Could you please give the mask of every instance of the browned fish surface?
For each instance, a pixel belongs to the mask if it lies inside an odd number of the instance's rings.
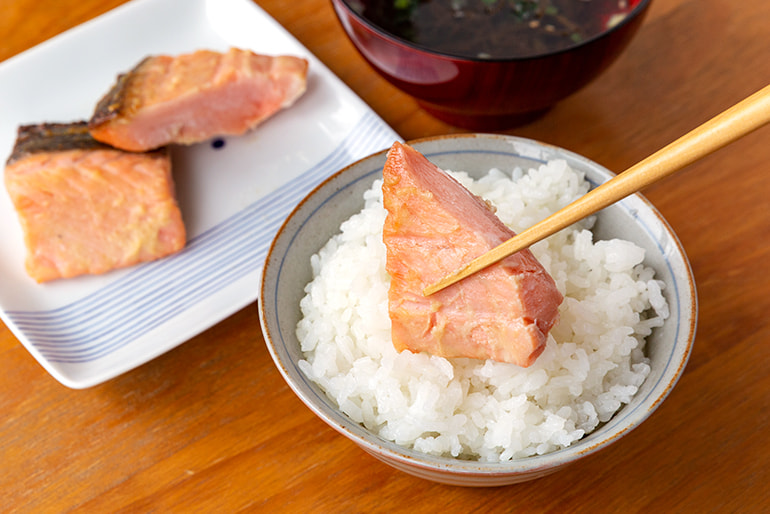
[[[397,142],[390,150],[383,172],[384,204],[388,212],[383,230],[383,239],[387,249],[386,268],[391,277],[389,301],[393,343],[397,350],[424,351],[438,356],[489,359],[529,367],[544,350],[547,334],[558,319],[558,309],[563,299],[553,280],[529,250],[523,250],[431,296],[422,296],[424,288],[481,254],[513,236],[513,232],[496,217],[487,204],[411,147]]]
[[[19,127],[15,144],[12,153],[8,158],[6,164],[10,164],[13,162],[36,153],[81,149],[109,148],[109,146],[99,142],[92,138],[88,131],[87,122],[76,122],[74,123],[47,123],[36,125],[26,125]]]
[[[18,215],[23,231],[27,254],[25,265],[29,275],[38,282],[89,274],[100,274],[114,269],[160,258],[178,251],[185,246],[185,229],[175,197],[169,155],[165,149],[143,154],[121,151],[102,144],[90,138],[86,121],[72,124],[45,124],[20,127],[15,148],[5,167],[5,185]]]
[[[147,57],[131,71],[119,77],[113,88],[98,104],[89,124],[93,137],[118,148],[133,151],[144,151],[169,144],[192,144],[220,135],[241,135],[280,110],[289,107],[305,92],[308,60],[292,56],[268,56],[234,48],[225,53],[203,50],[174,57],[165,55]]]

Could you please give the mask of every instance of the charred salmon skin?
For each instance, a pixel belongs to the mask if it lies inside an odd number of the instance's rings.
[[[128,73],[120,75],[110,91],[98,102],[89,124],[90,132],[95,139],[127,151],[146,151],[170,144],[193,144],[218,136],[243,134],[277,112],[292,105],[306,90],[308,60],[293,56],[275,56],[259,55],[247,50],[232,48],[225,53],[203,50],[176,56],[160,55],[147,57]]]
[[[174,192],[169,153],[164,149],[146,153],[125,152],[97,142],[88,133],[87,121],[68,124],[49,124],[19,126],[15,148],[6,163],[4,181],[22,227],[27,254],[25,264],[27,272],[37,283],[87,274],[97,274],[170,255],[182,249],[185,244],[186,233]]]
[[[399,351],[425,352],[444,357],[464,357],[512,363],[524,367],[530,366],[544,350],[548,332],[558,319],[558,309],[563,299],[552,278],[529,250],[521,251],[469,277],[430,296],[423,296],[424,288],[481,254],[513,236],[514,232],[501,222],[484,200],[476,196],[412,147],[396,142],[389,150],[383,172],[383,195],[387,215],[383,230],[383,240],[387,249],[386,268],[391,278],[388,301],[394,347]]]

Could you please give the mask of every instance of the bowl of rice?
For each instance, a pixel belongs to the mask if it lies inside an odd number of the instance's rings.
[[[542,477],[616,442],[650,416],[672,390],[684,370],[692,348],[697,318],[697,299],[693,276],[684,250],[669,224],[642,195],[633,195],[530,247],[535,256],[552,276],[564,298],[542,355],[528,368],[489,360],[444,358],[423,353],[396,352],[391,341],[387,298],[389,283],[381,232],[386,213],[382,203],[382,171],[387,151],[382,151],[348,166],[323,182],[296,207],[274,238],[263,268],[258,305],[263,335],[276,366],[294,393],[323,421],[383,462],[418,477],[453,485],[496,487]],[[409,144],[495,207],[498,217],[518,233],[614,176],[609,170],[573,152],[527,139],[504,135],[464,134],[413,140]]]

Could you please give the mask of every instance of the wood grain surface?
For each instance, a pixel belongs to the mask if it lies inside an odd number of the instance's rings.
[[[4,325],[0,324],[0,512],[240,512],[770,512],[770,237],[770,130],[763,128],[644,191],[673,227],[690,257],[698,288],[700,308],[697,339],[685,374],[664,404],[645,423],[614,445],[555,474],[529,483],[490,489],[451,487],[416,479],[380,463],[318,420],[290,391],[275,368],[263,343],[255,305],[250,305],[177,348],[136,369],[85,391],[68,389],[49,376]],[[770,82],[770,3],[762,0],[656,0],[636,39],[604,75],[533,123],[506,132],[551,143],[584,155],[619,172]],[[347,41],[327,0],[261,0],[257,2],[334,72],[406,140],[461,131],[431,118],[411,100],[376,75]],[[123,3],[119,0],[0,0],[0,62]]]

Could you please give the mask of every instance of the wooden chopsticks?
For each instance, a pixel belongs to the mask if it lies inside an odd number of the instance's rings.
[[[658,181],[770,122],[770,84],[666,146],[547,218],[478,257],[423,290],[425,296],[433,294],[486,267],[499,261],[612,204]]]

